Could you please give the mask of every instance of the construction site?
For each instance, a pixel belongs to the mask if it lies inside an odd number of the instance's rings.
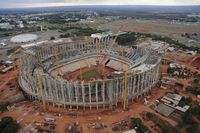
[[[68,108],[84,109],[88,108],[105,109],[105,108],[112,109],[120,105],[125,109],[135,99],[148,93],[151,89],[158,81],[160,76],[159,67],[161,60],[161,56],[149,46],[142,46],[126,47],[117,45],[116,40],[117,36],[113,37],[109,36],[102,36],[104,37],[88,38],[87,40],[74,42],[59,42],[55,44],[50,41],[45,45],[35,46],[27,48],[23,48],[23,52],[20,61],[19,67],[20,71],[18,81],[20,86],[28,98],[32,100],[39,100],[45,105],[50,105],[58,107]]]

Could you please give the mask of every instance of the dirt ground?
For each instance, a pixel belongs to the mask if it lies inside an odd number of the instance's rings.
[[[194,58],[196,57],[192,55],[190,55],[181,50],[176,50],[172,52],[166,52],[165,54],[165,58],[168,58],[172,60],[177,61],[184,63],[188,63],[189,62]]]
[[[57,107],[54,107],[46,105],[46,107],[45,107],[39,102],[26,101],[15,104],[14,109],[14,111],[8,111],[1,113],[0,114],[0,118],[4,117],[5,116],[11,116],[15,119],[20,123],[21,128],[20,132],[23,132],[25,128],[26,127],[30,124],[34,123],[35,122],[43,122],[46,117],[55,118],[56,120],[55,125],[56,123],[55,133],[65,133],[65,130],[70,124],[78,122],[82,133],[92,133],[97,132],[93,129],[88,128],[89,123],[97,122],[104,123],[108,127],[103,129],[98,130],[99,132],[104,133],[109,132],[107,133],[112,133],[112,123],[131,117],[140,117],[143,122],[149,129],[152,133],[156,133],[155,129],[151,127],[155,124],[153,123],[148,121],[144,121],[141,116],[140,113],[144,111],[146,111],[154,113],[159,116],[164,120],[168,121],[171,125],[176,126],[177,122],[169,118],[163,116],[159,114],[153,110],[148,106],[153,105],[154,105],[156,100],[157,99],[161,97],[167,92],[172,92],[175,90],[171,89],[161,89],[156,87],[147,95],[149,103],[146,105],[144,105],[143,98],[133,102],[134,103],[129,104],[129,110],[125,112],[122,108],[122,105],[120,105],[116,108],[113,110],[105,110],[101,109],[97,111],[95,107],[91,110],[88,109],[84,111],[82,109],[76,110],[78,109],[68,109],[70,108],[65,109]],[[179,93],[184,96],[188,96],[189,95],[184,92],[183,91]],[[191,94],[192,99],[196,99],[196,97]],[[61,114],[61,116],[56,116],[57,112]],[[75,115],[70,115],[70,113],[77,114]],[[117,132],[115,133],[120,133],[121,131]]]
[[[144,96],[149,100],[147,105],[144,104],[144,97],[137,100],[129,104],[129,110],[124,111],[122,105],[120,105],[113,110],[105,110],[101,109],[97,110],[94,108],[91,110],[88,109],[84,111],[82,109],[76,110],[78,109],[71,109],[67,108],[67,109],[57,107],[53,107],[49,105],[44,106],[39,102],[25,100],[27,101],[20,102],[13,105],[13,111],[7,111],[0,113],[0,118],[7,116],[11,116],[18,121],[21,127],[20,133],[23,133],[24,129],[30,124],[36,122],[43,122],[46,117],[56,118],[56,123],[55,133],[65,133],[65,130],[69,124],[72,124],[78,121],[81,132],[86,133],[92,133],[97,132],[93,129],[88,128],[89,123],[98,122],[104,123],[108,127],[98,130],[98,131],[102,133],[113,133],[112,128],[112,123],[131,117],[138,117],[142,119],[140,115],[141,112],[146,111],[151,112],[159,116],[164,120],[170,123],[171,125],[176,126],[177,122],[169,118],[163,116],[151,109],[150,106],[155,104],[156,99],[160,98],[167,92],[173,92],[174,90],[169,88],[167,89],[161,89],[155,86],[148,95]],[[4,94],[0,98],[0,100],[6,99],[8,97],[12,96],[14,92],[12,93],[10,92],[8,82],[11,86],[16,83],[16,77],[18,73],[17,70],[8,72],[7,74],[0,74],[0,88],[1,94]],[[152,127],[153,123],[151,122],[142,120],[145,125],[150,129],[152,133],[157,133]],[[186,63],[181,61],[177,61],[178,63],[183,64],[187,67],[195,71],[199,71],[191,65],[191,61]],[[185,91],[180,91],[180,94],[184,96],[191,96],[193,100],[198,100],[196,96],[183,92]],[[166,73],[166,66],[161,66],[163,72]],[[184,80],[183,83],[188,84],[188,80]],[[58,112],[62,116],[57,116]],[[77,72],[77,76],[81,73]],[[193,58],[195,57],[190,57]]]
[[[189,55],[182,52],[180,54],[179,51],[175,51],[173,52],[169,52],[165,53],[164,57],[163,58],[169,61],[176,62],[178,64],[183,65],[187,68],[191,70],[193,72],[195,72],[200,73],[200,70],[196,67],[194,65],[195,62],[195,65],[198,65],[199,62],[197,63],[194,61],[198,60],[200,55],[198,54],[197,54],[193,56],[194,55]]]
[[[17,79],[16,79],[18,74],[18,70],[16,69],[13,70],[8,72],[4,74],[0,74],[0,103],[4,101],[6,99],[12,96],[17,94],[19,92],[14,88],[16,87]]]
[[[195,57],[191,62],[191,65],[195,67],[200,68],[200,56],[197,56],[199,57]]]
[[[81,128],[83,133],[91,133],[96,132],[92,129],[88,128],[88,124],[94,122],[99,122],[103,123],[107,125],[107,128],[101,129],[98,131],[105,133],[103,132],[107,132],[112,133],[113,132],[111,128],[112,123],[119,121],[128,117],[137,117],[142,118],[139,114],[145,110],[146,111],[152,112],[158,115],[163,119],[167,121],[174,126],[178,124],[174,121],[168,118],[162,116],[150,108],[148,107],[152,104],[154,104],[156,99],[162,97],[166,92],[170,92],[173,90],[163,90],[158,88],[154,88],[151,92],[151,95],[149,95],[149,103],[148,105],[144,105],[143,100],[143,98],[129,105],[129,110],[125,112],[122,108],[122,105],[118,105],[120,106],[114,109],[116,110],[105,110],[101,109],[97,111],[96,108],[89,110],[89,109],[84,111],[80,109],[81,110],[73,109],[65,109],[57,107],[47,106],[45,108],[38,102],[33,102],[27,101],[21,102],[15,105],[15,107],[14,111],[7,111],[0,114],[0,118],[4,117],[5,116],[11,116],[19,122],[21,127],[21,131],[29,124],[35,122],[35,121],[40,122],[44,121],[44,118],[47,117],[55,118],[56,120],[55,124],[56,124],[55,132],[58,133],[64,133],[64,132],[67,127],[67,125],[74,123],[77,121],[79,122]],[[155,133],[154,129],[151,128],[152,123],[146,122],[144,120],[144,124],[154,133]],[[57,116],[54,115],[57,113],[62,113],[61,117]],[[69,113],[73,113],[77,114],[75,116],[71,115],[69,115]]]

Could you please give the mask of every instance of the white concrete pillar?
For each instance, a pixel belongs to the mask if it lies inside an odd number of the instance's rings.
[[[97,105],[96,106],[98,110],[98,83],[96,81],[95,88],[96,100]]]

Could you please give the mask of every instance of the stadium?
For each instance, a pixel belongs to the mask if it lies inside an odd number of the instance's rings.
[[[109,37],[105,37],[100,39],[92,39],[85,41],[67,42],[63,41],[56,44],[50,42],[46,45],[32,47],[23,50],[23,54],[20,59],[20,72],[18,81],[20,86],[30,100],[38,100],[45,104],[67,108],[67,107],[81,109],[91,108],[100,109],[111,109],[119,105],[125,108],[135,99],[148,93],[151,89],[158,82],[160,73],[159,70],[159,65],[162,57],[154,50],[147,46],[134,46],[130,47],[113,44],[113,38]]]

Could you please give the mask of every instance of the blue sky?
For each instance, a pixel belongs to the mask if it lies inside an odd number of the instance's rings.
[[[200,0],[0,0],[0,8],[10,8],[29,7],[38,7],[55,6],[63,6],[82,5],[200,5]]]

